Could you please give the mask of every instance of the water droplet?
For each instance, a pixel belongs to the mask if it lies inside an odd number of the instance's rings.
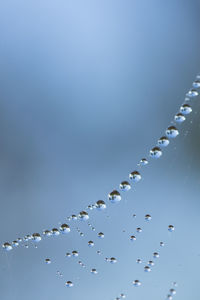
[[[120,184],[120,189],[124,191],[127,191],[131,189],[131,186],[129,182],[127,181],[122,181]]]
[[[186,96],[190,98],[197,97],[198,95],[198,91],[194,89],[190,89],[186,95]]]
[[[106,209],[106,205],[104,201],[102,200],[98,200],[96,203],[96,207],[98,210],[102,210]]]
[[[152,269],[148,266],[145,266],[144,269],[145,272],[150,272],[151,270]]]
[[[151,260],[149,260],[148,263],[149,266],[154,266],[154,262]]]
[[[72,220],[77,220],[77,216],[75,215],[73,215],[71,216]]]
[[[95,231],[95,228],[93,227],[90,228],[92,229],[90,230]]]
[[[93,247],[94,246],[94,242],[93,241],[89,241],[88,244],[89,247]]]
[[[141,264],[142,262],[142,260],[138,258],[136,261],[136,263]]]
[[[130,238],[131,241],[135,241],[136,239],[136,238],[133,234]]]
[[[161,149],[159,147],[155,147],[151,149],[150,152],[150,157],[154,158],[158,158],[161,157],[162,153]]]
[[[167,128],[169,129],[166,130],[166,134],[168,138],[174,138],[178,136],[179,134],[179,132],[175,126],[171,126]]]
[[[140,165],[143,166],[147,165],[148,164],[148,160],[146,158],[142,158],[140,161]]]
[[[91,269],[91,273],[95,275],[98,274],[97,270],[95,269]]]
[[[84,220],[85,221],[89,219],[89,216],[87,212],[83,211],[82,210],[79,214],[79,218],[80,220]]]
[[[60,232],[64,234],[71,232],[70,231],[70,227],[66,224],[62,224],[60,227]]]
[[[29,235],[26,235],[23,239],[24,241],[28,241],[32,239],[33,238]]]
[[[136,231],[139,233],[143,232],[141,231],[143,230],[139,227],[135,229],[137,230]]]
[[[120,293],[120,297],[123,299],[127,298],[126,297],[126,295],[122,293],[121,295]]]
[[[92,205],[88,205],[87,208],[87,209],[92,210],[93,209]]]
[[[185,116],[181,113],[177,113],[174,118],[175,122],[180,123],[184,122],[186,120]]]
[[[99,250],[98,249],[96,253],[99,255],[101,255],[101,251]]]
[[[145,220],[148,221],[150,221],[152,218],[150,214],[146,214],[145,216]]]
[[[26,248],[27,250],[29,247],[27,244],[23,246]]]
[[[71,257],[71,253],[66,253],[66,257]]]
[[[193,87],[196,88],[200,88],[200,79],[199,81],[198,79],[193,82]]]
[[[170,288],[170,293],[171,295],[175,295],[176,294],[176,290],[172,288],[171,290]]]
[[[173,284],[172,282],[173,286],[177,287],[178,286],[177,282],[173,282]]]
[[[117,263],[117,259],[113,257],[110,258],[110,263],[114,264]]]
[[[129,178],[134,182],[139,182],[141,179],[141,175],[138,171],[134,171],[129,174]]]
[[[22,242],[22,238],[18,238],[17,240],[20,244]]]
[[[164,242],[160,242],[160,246],[163,247],[164,247]]]
[[[46,264],[51,264],[51,260],[48,258],[46,258],[45,261]]]
[[[41,237],[39,233],[33,233],[32,236],[32,240],[35,242],[40,242],[42,238]]]
[[[79,253],[78,255],[78,251],[74,250],[73,252],[72,250],[72,256],[74,257],[78,257]]]
[[[157,146],[163,147],[167,147],[169,145],[169,141],[167,137],[164,136],[160,138],[157,143],[159,145]]]
[[[154,252],[153,255],[154,258],[159,258],[159,253],[158,252]]]
[[[134,280],[133,283],[133,285],[137,287],[141,285],[141,282],[138,280]]]
[[[65,286],[70,287],[70,288],[73,287],[74,284],[70,281],[67,281],[65,284]]]
[[[54,236],[58,236],[60,233],[58,229],[57,228],[53,228],[51,231]]]
[[[134,215],[131,217],[136,218],[136,214],[132,214]]]
[[[19,242],[15,240],[12,242],[13,247],[14,246],[15,247],[19,246]]]
[[[44,230],[43,233],[44,236],[51,236],[52,234],[52,232],[48,230]]]
[[[80,236],[83,237],[84,235],[84,233],[80,232]]]
[[[172,295],[168,294],[167,296],[167,300],[172,300],[173,299]]]
[[[181,111],[182,115],[187,115],[191,113],[192,111],[192,110],[191,106],[187,104],[183,104],[180,108],[180,113]]]
[[[104,238],[104,233],[100,232],[98,234],[99,239],[100,238]]]
[[[4,250],[9,251],[13,249],[11,244],[7,242],[5,242],[2,246]]]
[[[121,197],[120,193],[116,190],[114,190],[108,195],[108,199],[109,199],[111,203],[115,203],[121,201]]]
[[[168,227],[168,231],[173,232],[175,229],[176,228],[172,225],[169,225]]]

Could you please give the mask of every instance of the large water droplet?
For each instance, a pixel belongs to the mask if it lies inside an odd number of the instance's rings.
[[[193,82],[193,87],[196,88],[200,88],[200,79],[199,81],[198,79]]]
[[[157,158],[161,157],[162,153],[161,149],[158,147],[154,147],[154,148],[150,150],[150,156],[153,158]]]
[[[190,89],[192,90],[189,90],[187,94],[186,95],[186,96],[191,98],[199,96],[198,95],[198,91],[194,89]]]
[[[85,221],[89,219],[89,216],[87,212],[83,211],[82,210],[79,214],[79,218],[80,220],[84,220]]]
[[[187,104],[183,104],[180,108],[180,113],[181,111],[182,115],[187,115],[191,113],[192,111],[192,110],[191,106]]]
[[[129,174],[129,178],[134,182],[139,182],[141,179],[141,175],[138,171],[134,171]]]
[[[175,126],[171,126],[167,128],[169,129],[166,130],[166,134],[168,138],[174,138],[178,136],[179,134],[179,132]]]
[[[35,242],[40,242],[42,238],[41,237],[39,233],[33,233],[32,236],[32,240]]]
[[[64,234],[71,232],[70,231],[70,227],[66,224],[62,224],[60,227],[60,232]]]
[[[59,230],[56,228],[54,228],[52,230],[51,229],[52,235],[57,236],[60,234]]]
[[[175,122],[180,123],[184,122],[186,120],[185,116],[181,113],[177,113],[174,118]]]
[[[12,245],[10,243],[6,242],[2,245],[2,246],[4,250],[8,251],[12,250]]]
[[[164,136],[159,139],[157,144],[161,147],[167,147],[169,145],[169,141],[167,137]]]
[[[102,200],[98,200],[96,203],[96,207],[98,210],[102,210],[106,209],[106,205],[104,201]]]
[[[104,233],[103,232],[99,232],[98,235],[99,238],[104,238]]]
[[[121,199],[121,195],[120,194],[117,190],[113,190],[108,196],[108,200],[109,199],[111,203],[115,203],[120,201]]]
[[[88,244],[89,247],[93,247],[94,246],[94,242],[93,241],[89,241]]]
[[[131,189],[131,186],[129,182],[127,181],[122,181],[120,184],[120,189],[124,191],[127,191]]]
[[[74,257],[78,257],[79,253],[78,255],[78,251],[74,250],[73,252],[72,250],[72,256]]]

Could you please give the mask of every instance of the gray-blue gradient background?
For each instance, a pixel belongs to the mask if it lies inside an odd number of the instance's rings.
[[[131,0],[72,1],[64,0],[53,1],[49,0],[0,0],[0,190],[1,208],[0,213],[1,243],[57,226],[69,215],[82,209],[100,199],[107,200],[107,194],[132,172],[141,158],[145,157],[169,124],[182,102],[186,93],[200,68],[200,1],[192,0]],[[20,247],[9,253],[0,252],[0,299],[5,300],[88,300],[113,299],[123,292],[127,293],[127,298],[141,300],[150,299],[159,300],[165,298],[173,280],[178,282],[176,300],[199,300],[200,239],[199,235],[200,153],[200,98],[193,101],[194,111],[182,127],[180,136],[165,150],[162,158],[152,162],[142,171],[143,179],[134,189],[127,193],[119,204],[109,204],[106,212],[91,212],[91,223],[97,228],[95,233],[85,224],[79,225],[86,236],[81,238],[74,230],[67,236],[51,238],[40,243],[37,249],[30,245],[29,249]],[[154,250],[160,251],[160,257],[150,274],[145,274],[142,266],[135,263],[136,258],[150,259]],[[77,259],[65,259],[65,252],[78,249],[81,258],[88,268],[83,270],[77,263]],[[129,237],[138,225],[144,229],[134,245],[130,243]],[[113,266],[103,261],[105,256],[118,258],[118,263]],[[130,284],[135,278],[142,281],[141,288],[135,288]],[[72,280],[75,286],[68,290],[64,285],[65,280]],[[95,237],[98,231],[105,232],[105,239],[100,241]],[[173,234],[168,233],[167,226],[172,223],[177,228]],[[86,242],[91,239],[96,242],[95,249],[89,249]],[[143,220],[146,213],[152,214],[152,221],[148,224]],[[93,277],[89,271],[94,266],[100,273]],[[46,257],[52,258],[52,264],[48,266],[43,262]],[[167,245],[159,250],[159,243],[162,239]],[[58,278],[56,270],[63,272],[63,278]],[[95,254],[98,249],[103,251],[102,257]],[[133,213],[137,213],[137,219],[132,218]]]

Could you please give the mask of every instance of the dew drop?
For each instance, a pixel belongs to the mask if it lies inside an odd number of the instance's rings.
[[[167,300],[172,300],[173,299],[172,295],[168,294],[167,296]]]
[[[175,295],[176,294],[176,290],[172,288],[171,290],[170,288],[170,293],[171,295]]]
[[[32,240],[35,242],[40,242],[41,241],[41,237],[39,233],[33,233],[32,236]]]
[[[159,147],[155,147],[151,149],[150,152],[150,157],[154,158],[158,158],[161,157],[162,153],[161,149]]]
[[[142,158],[140,161],[140,165],[143,166],[147,165],[148,164],[148,160],[146,158]]]
[[[139,227],[135,229],[137,230],[136,231],[139,233],[143,232],[141,231],[143,230]]]
[[[171,126],[167,128],[169,129],[166,130],[166,134],[168,138],[174,138],[178,136],[179,134],[179,132],[175,126]]]
[[[160,138],[157,143],[159,145],[157,146],[163,147],[167,147],[169,145],[169,141],[167,137],[164,136]]]
[[[138,280],[134,280],[133,283],[133,285],[137,287],[140,286],[141,286],[141,282]]]
[[[193,82],[193,87],[196,88],[200,88],[200,79],[199,81],[198,79]]]
[[[120,294],[121,299],[125,299],[126,297],[126,295],[122,293],[123,294]]]
[[[52,230],[51,229],[52,235],[57,236],[60,234],[59,230],[56,228],[54,228]]]
[[[192,110],[191,106],[187,104],[183,104],[180,108],[180,113],[181,111],[182,115],[187,115],[191,113],[192,111]]]
[[[96,203],[96,207],[98,210],[102,210],[106,209],[106,205],[104,201],[102,200],[98,200]]]
[[[66,257],[71,257],[71,253],[66,253]]]
[[[93,268],[92,270],[91,268],[91,273],[95,275],[98,274],[97,270]]]
[[[135,241],[136,239],[136,238],[133,234],[130,238],[131,241]]]
[[[186,120],[185,116],[181,113],[177,113],[174,118],[175,122],[180,123],[184,122]]]
[[[94,247],[94,242],[93,241],[89,241],[88,244],[89,247]]]
[[[144,269],[145,272],[150,272],[151,270],[152,269],[148,266],[145,266]]]
[[[138,258],[136,261],[136,263],[141,264],[142,262],[142,260]]]
[[[121,185],[119,186],[121,190],[125,191],[129,191],[131,188],[131,186],[129,182],[127,181],[123,181],[119,184]]]
[[[43,233],[44,236],[51,236],[52,234],[52,232],[48,230],[44,230]]]
[[[113,257],[111,257],[109,261],[111,261],[109,262],[113,264],[117,263],[117,259]]]
[[[79,218],[80,220],[84,220],[85,221],[89,219],[89,216],[87,212],[83,211],[82,210],[79,214]]]
[[[62,224],[60,227],[60,232],[64,234],[71,232],[70,231],[70,227],[66,224]]]
[[[138,171],[134,171],[129,174],[129,178],[134,182],[139,182],[141,179],[141,175]]]
[[[186,95],[187,97],[192,98],[199,96],[198,95],[198,91],[194,89],[190,89]]]
[[[148,263],[149,266],[154,266],[154,262],[151,260],[149,260]]]
[[[4,250],[9,251],[13,249],[11,244],[7,242],[5,242],[2,246]]]
[[[164,247],[164,242],[160,242],[160,246],[163,247]]]
[[[73,215],[71,216],[72,220],[77,220],[77,216],[75,215]]]
[[[14,246],[15,247],[19,246],[19,242],[15,240],[12,242],[13,247]]]
[[[108,199],[109,199],[111,203],[116,203],[120,201],[121,201],[121,197],[120,193],[116,190],[114,190],[108,195]]]
[[[132,217],[135,218],[136,218],[136,214],[133,214]]]
[[[45,261],[46,264],[51,264],[51,260],[48,258],[46,258]]]
[[[69,287],[69,288],[73,287],[74,284],[70,281],[67,281],[65,284],[65,286]]]
[[[159,253],[158,252],[154,252],[153,255],[154,258],[159,258]]]
[[[78,255],[78,251],[74,250],[73,252],[72,250],[72,256],[74,257],[78,257],[79,253]]]
[[[103,232],[99,232],[98,235],[99,238],[104,238],[104,233]]]
[[[152,218],[150,214],[146,214],[145,216],[145,220],[148,221],[150,221]]]
[[[175,229],[176,228],[172,225],[169,225],[168,227],[168,231],[173,232]]]

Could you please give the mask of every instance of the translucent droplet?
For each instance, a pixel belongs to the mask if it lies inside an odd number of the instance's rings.
[[[171,290],[170,288],[170,293],[171,295],[175,295],[176,294],[176,290],[172,288]]]
[[[153,255],[154,258],[159,258],[159,253],[158,252],[154,252]]]
[[[27,235],[24,237],[24,241],[28,241],[32,239],[31,235]]]
[[[101,255],[101,251],[99,250],[98,249],[96,253],[99,255]]]
[[[160,242],[160,246],[163,247],[164,247],[164,242]]]
[[[104,238],[104,233],[103,232],[99,232],[98,235],[99,238]]]
[[[136,218],[136,214],[133,214],[132,217],[135,218]]]
[[[60,227],[60,232],[64,234],[71,232],[70,231],[70,227],[66,224],[62,224]]]
[[[166,134],[168,138],[174,138],[178,136],[179,134],[179,132],[175,126],[171,126],[167,128],[169,129],[166,130]]]
[[[174,118],[175,122],[180,123],[184,122],[186,120],[185,116],[181,113],[177,113]]]
[[[146,158],[142,158],[140,161],[140,165],[143,166],[147,165],[148,164],[148,160]]]
[[[136,261],[136,263],[141,264],[142,262],[142,260],[138,258]]]
[[[106,205],[104,201],[102,200],[98,200],[96,203],[96,207],[98,210],[102,210],[106,209]]]
[[[120,294],[121,299],[125,299],[126,297],[126,295],[122,293],[123,294]]]
[[[73,287],[74,284],[70,281],[67,281],[65,284],[65,286],[70,287],[70,288]]]
[[[129,178],[134,182],[139,182],[141,179],[141,175],[138,171],[134,171],[129,174]]]
[[[41,237],[39,233],[33,233],[32,236],[32,240],[35,242],[40,242],[42,238]]]
[[[13,249],[11,244],[7,242],[5,242],[2,246],[4,250],[9,251]]]
[[[168,294],[167,296],[167,300],[172,300],[173,299],[172,295]]]
[[[198,79],[193,82],[193,87],[196,88],[200,88],[200,79],[199,81]]]
[[[136,238],[133,234],[130,238],[131,241],[135,241],[136,239]]]
[[[23,246],[26,248],[27,250],[29,247],[27,244]]]
[[[169,225],[168,227],[168,231],[173,232],[175,229],[176,228],[172,225]]]
[[[92,210],[93,209],[92,205],[88,205],[87,208],[87,209]]]
[[[46,264],[51,264],[51,260],[48,258],[46,258],[45,261]]]
[[[75,215],[73,215],[71,216],[72,220],[77,220],[77,216]]]
[[[134,280],[133,283],[133,285],[137,287],[141,285],[141,282],[138,280]]]
[[[91,269],[91,273],[95,275],[98,274],[97,270],[95,269]]]
[[[145,266],[144,269],[145,272],[150,272],[151,270],[152,269],[148,266]]]
[[[22,238],[18,238],[17,240],[20,244],[22,242]]]
[[[79,218],[80,220],[84,220],[85,221],[89,219],[89,216],[87,212],[83,211],[82,210],[79,214]]]
[[[73,252],[72,250],[72,256],[74,257],[78,257],[79,253],[78,255],[78,251],[74,250]]]
[[[127,191],[131,189],[131,186],[129,182],[127,181],[122,181],[120,184],[120,189],[124,191]]]
[[[154,262],[151,260],[149,260],[148,263],[149,266],[154,266]]]
[[[151,149],[150,152],[150,156],[153,158],[157,158],[161,157],[162,153],[161,149],[159,147],[155,147]]]
[[[136,231],[139,233],[143,232],[141,231],[143,230],[139,227],[135,229],[137,230]]]
[[[157,146],[163,147],[167,147],[169,145],[169,141],[167,137],[164,136],[159,139],[157,144],[159,145]]]
[[[146,214],[145,216],[145,220],[148,221],[150,221],[152,218],[150,214]]]
[[[120,193],[116,190],[114,190],[108,195],[108,199],[109,199],[111,203],[115,203],[121,201],[121,197]]]
[[[52,231],[51,231],[54,236],[58,236],[60,233],[58,229],[57,228],[53,228]]]
[[[93,241],[89,241],[88,244],[89,247],[93,247],[94,246],[94,242]]]
[[[114,264],[117,263],[117,259],[113,257],[110,258],[110,263]]]
[[[94,231],[95,231],[95,227],[91,227],[91,230]]]
[[[177,287],[178,286],[177,282],[173,282],[173,284],[172,282],[173,286]],[[199,74],[199,76],[200,76],[200,75]]]
[[[52,232],[48,230],[44,230],[43,233],[44,236],[51,236],[52,234]]]
[[[190,89],[192,90],[189,90],[187,94],[186,95],[186,96],[191,98],[199,96],[198,95],[198,91],[194,89]]]
[[[180,113],[181,111],[182,115],[187,115],[191,113],[192,111],[192,110],[191,106],[187,104],[183,104],[180,108]]]
[[[71,253],[66,253],[66,257],[71,257]]]
[[[14,246],[15,247],[19,246],[19,242],[15,240],[12,242],[13,247]]]

